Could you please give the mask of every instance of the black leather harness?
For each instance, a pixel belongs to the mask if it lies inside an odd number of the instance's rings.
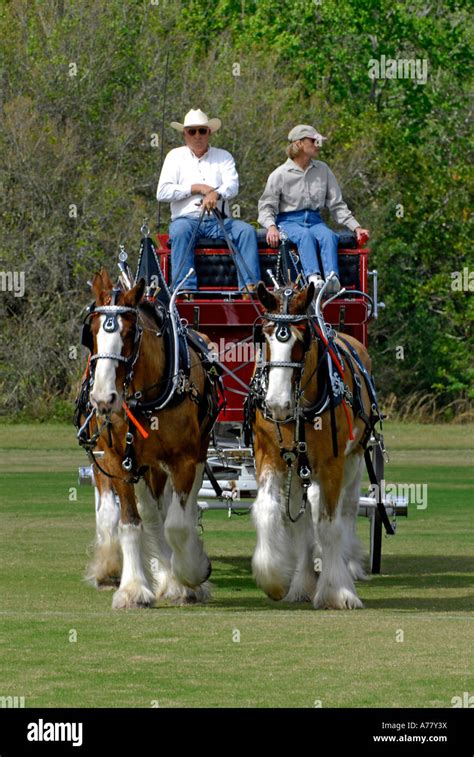
[[[106,427],[111,447],[111,421],[107,418],[101,427],[97,419],[97,430],[92,434],[90,425],[95,414],[90,401],[90,394],[94,380],[94,365],[97,360],[103,358],[118,360],[126,364],[127,370],[123,388],[124,401],[127,409],[128,423],[122,467],[130,476],[121,480],[136,484],[146,471],[146,467],[137,469],[134,446],[136,429],[134,414],[148,420],[163,407],[170,408],[179,405],[187,396],[198,405],[199,412],[198,417],[203,435],[210,433],[220,411],[225,404],[223,384],[219,364],[213,361],[207,344],[200,335],[180,324],[178,345],[179,355],[179,375],[177,384],[173,381],[174,345],[170,325],[170,314],[163,305],[146,303],[134,308],[116,305],[119,289],[113,289],[111,297],[111,305],[99,306],[93,303],[87,307],[82,330],[82,344],[92,351],[94,344],[89,320],[96,314],[107,315],[103,328],[109,332],[116,331],[119,327],[117,316],[126,312],[134,312],[137,318],[133,353],[129,357],[108,353],[98,353],[90,357],[90,368],[85,377],[76,401],[74,423],[78,431],[77,437],[80,445],[84,447],[92,462],[108,477],[117,478],[103,469],[92,454],[98,440]],[[139,322],[139,312],[144,308],[153,314],[158,327],[157,335],[163,337],[165,356],[165,375],[156,383],[130,394],[128,390],[133,380],[133,370],[139,356],[143,330]],[[202,395],[190,379],[192,363],[190,345],[205,370],[205,386]],[[158,395],[149,400],[145,396],[158,388]]]
[[[383,419],[378,407],[374,383],[352,345],[343,336],[338,337],[346,346],[336,345],[335,334],[330,336],[326,345],[320,338],[311,315],[289,315],[289,302],[294,292],[290,288],[283,290],[280,314],[266,313],[264,318],[276,323],[275,337],[283,343],[291,338],[291,325],[306,320],[308,324],[303,343],[304,354],[302,361],[265,361],[261,358],[257,365],[244,406],[244,438],[247,445],[253,444],[253,426],[257,408],[266,419],[274,423],[281,457],[287,465],[286,508],[287,515],[291,522],[296,522],[305,512],[307,501],[307,491],[311,483],[311,469],[307,453],[305,430],[307,423],[314,424],[319,416],[329,409],[331,420],[333,451],[334,457],[338,456],[335,410],[344,400],[352,409],[354,418],[361,418],[365,426],[365,431],[358,443],[362,447],[371,484],[378,483],[367,446],[372,434],[378,440],[380,436],[374,426]],[[268,371],[271,367],[288,367],[297,370],[294,390],[295,398],[293,414],[283,422],[275,420],[266,410],[265,399],[267,389]],[[295,469],[303,489],[303,498],[299,511],[294,518],[290,511],[290,496],[291,480]],[[318,342],[317,366],[301,388],[301,381],[306,355],[314,338]],[[304,390],[315,374],[317,376],[318,388],[316,399],[311,405],[302,405]],[[291,448],[284,448],[280,425],[289,422],[295,422],[295,434]],[[377,505],[387,533],[394,533],[383,503],[378,485]],[[254,323],[254,340],[262,357],[264,338],[261,322]],[[349,388],[335,364],[336,357],[341,367],[348,368],[352,376],[353,393]],[[362,398],[362,387],[359,372],[363,377],[371,405],[370,412],[366,414]]]

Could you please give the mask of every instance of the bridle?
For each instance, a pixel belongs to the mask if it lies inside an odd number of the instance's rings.
[[[143,472],[134,470],[135,465],[133,424],[141,428],[127,406],[126,399],[127,391],[133,379],[134,373],[134,368],[139,356],[143,330],[139,323],[139,308],[117,304],[117,299],[122,290],[115,286],[111,292],[110,304],[104,305],[96,305],[94,301],[87,307],[82,329],[82,344],[92,352],[94,347],[94,342],[90,323],[91,319],[97,315],[106,315],[103,327],[107,333],[116,333],[119,329],[118,316],[127,313],[133,313],[135,317],[135,332],[132,353],[128,356],[124,356],[118,353],[108,352],[99,352],[90,356],[86,377],[79,398],[76,411],[76,425],[78,429],[77,437],[80,445],[84,448],[92,462],[106,476],[113,479],[121,478],[107,472],[93,455],[93,451],[102,432],[107,428],[109,448],[112,446],[111,429],[111,420],[108,415],[102,424],[97,420],[97,430],[88,437],[87,431],[92,418],[97,414],[95,408],[90,409],[89,398],[89,393],[94,383],[95,367],[99,359],[109,359],[126,364],[127,368],[123,384],[123,401],[122,405],[129,420],[129,427],[126,437],[125,453],[122,466],[126,472],[130,474],[128,479],[119,479],[127,483],[136,483]],[[79,418],[81,406],[86,408],[86,419],[80,426]]]
[[[103,326],[104,332],[113,333],[119,330],[118,316],[127,313],[134,313],[136,320],[134,341],[132,353],[127,357],[117,353],[100,352],[90,355],[90,367],[93,380],[93,367],[95,362],[100,359],[109,359],[124,363],[128,368],[124,382],[124,395],[133,378],[133,370],[139,355],[141,340],[143,331],[138,321],[139,312],[137,307],[133,307],[117,304],[118,295],[123,292],[120,288],[114,287],[111,292],[111,302],[107,305],[96,305],[94,301],[87,307],[87,311],[83,321],[82,344],[90,349],[91,353],[93,349],[93,341],[90,323],[91,318],[101,314],[106,316]]]
[[[301,396],[301,378],[304,368],[308,351],[311,345],[312,331],[312,323],[311,316],[304,314],[289,314],[289,308],[291,297],[296,293],[292,288],[285,288],[282,293],[282,299],[279,313],[265,313],[264,320],[277,324],[274,334],[277,341],[284,344],[290,340],[292,333],[290,326],[298,323],[307,322],[308,326],[305,330],[302,347],[303,351],[302,359],[298,361],[292,360],[265,360],[263,327],[261,323],[254,324],[254,343],[259,346],[257,365],[252,389],[258,396],[263,414],[266,419],[276,422],[269,411],[265,400],[268,384],[269,370],[274,367],[295,369],[298,371],[295,381],[295,399],[293,413],[287,418],[277,423],[287,423],[296,421],[299,413],[299,403]]]
[[[265,313],[263,319],[276,324],[275,337],[282,345],[290,340],[292,334],[291,325],[307,322],[302,345],[303,351],[302,360],[266,360],[264,354],[264,343],[263,327],[261,323],[254,324],[254,341],[259,347],[256,369],[252,382],[249,398],[249,409],[252,404],[258,407],[265,419],[273,422],[281,457],[287,466],[287,476],[285,497],[287,516],[292,523],[297,522],[305,513],[307,502],[308,490],[311,484],[312,473],[307,451],[307,445],[305,437],[305,419],[300,407],[302,395],[301,382],[307,355],[311,345],[313,335],[316,335],[311,316],[306,314],[290,314],[289,309],[291,298],[296,292],[290,288],[284,288],[279,313]],[[296,370],[293,410],[290,416],[283,420],[276,420],[269,411],[266,402],[269,372],[273,367],[280,368],[290,368]],[[295,470],[303,489],[302,503],[298,512],[294,518],[290,509],[291,481]],[[294,440],[291,447],[285,447],[280,425],[295,422]]]
[[[158,382],[133,393],[132,383],[134,376],[134,369],[139,357],[144,330],[153,331],[156,336],[162,336],[161,332],[151,329],[140,323],[141,317],[139,307],[132,307],[117,304],[118,295],[124,290],[114,287],[111,292],[109,305],[97,305],[93,302],[88,307],[83,320],[82,337],[82,344],[92,352],[95,347],[90,322],[95,315],[106,315],[102,328],[109,334],[119,331],[119,316],[126,313],[135,314],[135,330],[133,348],[131,354],[127,356],[112,352],[100,352],[91,355],[81,389],[76,402],[75,424],[78,429],[77,437],[80,445],[84,448],[93,464],[106,476],[113,479],[119,479],[127,483],[137,483],[144,473],[147,466],[138,467],[134,447],[136,431],[144,440],[150,434],[137,419],[136,414],[140,413],[148,419],[168,405],[177,397],[179,402],[187,396],[200,407],[203,402],[203,395],[180,367],[180,350],[177,330],[183,326],[177,318],[171,321],[174,325],[172,332],[175,339],[174,360],[171,391],[163,395],[163,391],[155,400],[144,400],[142,395],[162,383]],[[126,479],[112,474],[102,468],[93,452],[103,431],[107,430],[109,447],[113,447],[111,429],[114,422],[108,414],[102,424],[95,409],[90,402],[90,392],[94,383],[94,371],[98,359],[110,359],[126,364],[126,373],[123,383],[122,408],[128,421],[128,431],[125,436],[125,449],[121,467],[130,475]],[[209,411],[213,424],[221,407],[217,401]],[[90,422],[97,415],[97,431],[90,433]],[[173,298],[169,309],[173,311]]]

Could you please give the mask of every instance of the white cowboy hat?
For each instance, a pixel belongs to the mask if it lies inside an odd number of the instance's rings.
[[[216,118],[209,119],[207,115],[200,109],[195,110],[191,109],[186,115],[184,119],[184,123],[175,122],[171,122],[170,126],[180,132],[183,132],[185,128],[192,127],[208,127],[212,133],[216,131],[221,127],[222,123],[220,119]]]

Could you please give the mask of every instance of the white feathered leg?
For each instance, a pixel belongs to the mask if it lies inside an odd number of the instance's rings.
[[[169,478],[165,485],[162,495],[156,500],[145,481],[141,481],[136,487],[139,511],[143,521],[145,536],[147,540],[154,583],[155,599],[169,600],[181,604],[192,603],[204,600],[207,596],[206,588],[199,587],[195,590],[189,588],[179,581],[174,574],[171,566],[172,550],[165,538],[165,521],[173,493]]]
[[[143,523],[138,524],[128,523],[119,525],[119,535],[123,558],[123,566],[120,587],[114,595],[112,605],[114,609],[149,607],[154,601],[153,580],[150,567],[150,557],[148,553],[148,546],[144,532]]]
[[[282,474],[269,468],[260,475],[257,497],[252,508],[252,516],[257,532],[257,542],[252,561],[253,574],[257,583],[269,597],[275,600],[282,600],[289,591],[294,569],[294,564],[291,548],[291,538],[283,519],[284,505],[284,478]]]
[[[101,491],[96,485],[95,490],[96,512],[96,534],[93,549],[93,556],[86,570],[85,580],[97,589],[109,589],[116,588],[120,581],[122,566],[122,557],[118,534],[118,525],[120,514],[120,509],[116,501],[114,492],[109,484],[101,483]]]
[[[290,602],[304,602],[313,600],[316,589],[317,577],[314,570],[314,559],[313,555],[315,543],[315,538],[311,512],[311,504],[308,491],[308,501],[304,515],[295,523],[290,522],[287,526],[290,535],[293,566],[293,573],[289,590],[284,599]],[[302,502],[303,492],[302,487],[294,484],[292,491],[290,512],[294,518],[299,510]]]
[[[170,505],[165,523],[165,533],[166,539],[172,550],[171,561],[171,570],[178,582],[192,589],[195,594],[196,601],[203,601],[209,597],[209,587],[206,582],[211,572],[211,563],[204,550],[202,542],[197,532],[198,516],[197,496],[202,483],[204,464],[200,462],[196,467],[194,482],[191,491],[184,501],[184,496],[173,490]],[[192,600],[191,593],[188,598]]]
[[[353,453],[346,461],[344,476],[341,506],[341,519],[343,530],[343,552],[349,569],[354,580],[368,580],[369,577],[363,565],[366,561],[363,549],[356,532],[356,525],[360,493],[360,488],[364,465],[363,457]]]
[[[353,609],[363,607],[362,603],[357,596],[352,576],[345,560],[343,552],[344,538],[344,526],[338,513],[331,519],[324,513],[319,521],[318,533],[322,551],[322,563],[314,604],[315,608],[344,609]]]

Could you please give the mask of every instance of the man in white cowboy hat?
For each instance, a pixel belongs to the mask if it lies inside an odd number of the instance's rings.
[[[258,221],[267,231],[267,242],[272,246],[277,246],[280,239],[278,227],[287,233],[291,241],[297,245],[303,270],[309,282],[314,282],[317,293],[324,283],[316,254],[316,244],[319,243],[325,277],[333,271],[338,277],[338,235],[328,228],[321,218],[319,212],[321,208],[327,207],[335,221],[355,232],[358,240],[368,239],[368,230],[362,228],[344,201],[337,180],[327,164],[316,159],[324,138],[312,125],[298,124],[288,133],[287,161],[271,173],[258,204],[259,214]],[[336,293],[340,288],[339,278],[332,280],[326,291]]]
[[[222,238],[223,233],[212,211],[216,207],[223,213],[225,229],[240,254],[236,264],[240,288],[254,288],[260,277],[256,230],[245,222],[230,218],[229,201],[237,195],[239,186],[238,177],[233,157],[229,152],[209,145],[209,137],[222,126],[219,118],[210,118],[200,109],[188,111],[183,123],[172,122],[170,126],[183,134],[185,145],[171,150],[166,156],[158,183],[157,200],[171,203],[171,222],[169,230],[171,245],[173,286],[178,285],[194,264],[194,249],[189,249],[191,239],[204,206],[206,212],[200,224],[198,235],[213,238]],[[195,273],[186,283],[186,289],[197,290],[197,281]]]

